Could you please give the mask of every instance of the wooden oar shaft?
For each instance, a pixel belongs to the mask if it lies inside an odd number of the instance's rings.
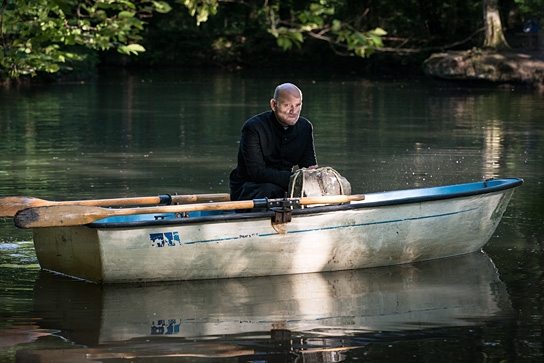
[[[19,210],[35,207],[67,205],[78,205],[97,206],[110,207],[119,206],[142,205],[168,204],[185,203],[215,201],[227,201],[231,199],[228,193],[216,193],[213,194],[177,195],[165,195],[141,197],[120,198],[108,199],[85,200],[71,201],[51,201],[30,197],[19,196],[4,197],[0,198],[0,217],[14,217]]]
[[[364,195],[333,195],[329,196],[305,197],[299,198],[300,205],[324,204],[338,204],[347,203],[353,201],[357,201],[364,200]]]
[[[172,200],[171,204],[181,203],[198,202],[215,202],[230,201],[230,195],[227,193],[214,193],[210,194],[206,194],[184,195],[171,195]]]
[[[134,208],[110,209],[92,206],[74,205],[66,205],[41,207],[24,209],[16,213],[14,220],[15,225],[20,228],[31,228],[80,225],[88,224],[104,218],[119,216],[142,214],[171,213],[178,213],[198,211],[211,211],[224,210],[251,209],[255,207],[267,207],[271,201],[264,199],[254,200],[222,202],[204,203]],[[344,195],[336,196],[311,197],[296,199],[301,205],[320,204],[339,204],[357,200],[363,200],[365,196],[361,195],[348,196]]]

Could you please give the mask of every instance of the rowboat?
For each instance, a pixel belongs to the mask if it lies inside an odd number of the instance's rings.
[[[224,202],[156,207],[117,209],[81,206],[56,206],[31,208],[18,212],[19,224],[32,228],[36,254],[41,268],[47,270],[98,283],[111,283],[209,279],[292,274],[356,269],[401,264],[442,258],[479,251],[486,244],[502,218],[515,188],[524,182],[518,177],[443,186],[371,193],[363,195],[323,197],[278,201],[250,201],[252,206],[269,205],[267,211],[235,213],[232,208],[247,208],[246,202]],[[37,225],[41,216],[45,222]],[[346,202],[339,197],[349,197]]]

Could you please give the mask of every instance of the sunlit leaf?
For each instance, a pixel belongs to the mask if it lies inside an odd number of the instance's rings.
[[[342,26],[342,22],[340,20],[334,19],[332,22],[332,31],[335,32],[339,31],[340,30]]]
[[[137,54],[140,52],[145,52],[145,48],[142,46],[138,44],[130,44],[128,45],[120,46],[118,49],[119,52],[125,54]]]
[[[172,7],[167,2],[163,1],[153,1],[154,9],[156,11],[160,13],[167,13],[171,11],[172,9]]]
[[[376,47],[383,47],[383,42],[381,38],[381,37],[375,35],[371,33],[368,33],[369,39],[370,37],[373,43]]]
[[[368,42],[368,40],[359,32],[355,32],[354,35],[355,39],[362,45],[366,45]]]
[[[277,39],[277,43],[283,50],[287,50],[291,48],[293,43],[292,42],[291,40],[285,37],[280,37]]]
[[[60,68],[58,64],[49,64],[45,67],[45,71],[51,73],[57,72]]]
[[[303,34],[300,32],[293,32],[292,34],[292,38],[301,43],[303,42]]]
[[[376,28],[372,30],[367,33],[378,36],[383,36],[387,35],[387,33],[384,29],[380,28]]]
[[[126,11],[121,11],[120,13],[119,11],[118,17],[121,19],[130,18],[134,17],[135,13],[134,12]]]

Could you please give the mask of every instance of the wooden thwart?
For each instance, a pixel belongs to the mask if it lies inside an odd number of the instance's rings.
[[[283,199],[275,200],[259,199],[254,200],[222,202],[203,203],[133,208],[123,208],[111,209],[93,206],[75,205],[60,205],[29,208],[17,212],[14,217],[14,222],[17,227],[22,228],[32,228],[66,226],[82,225],[91,223],[109,217],[143,214],[168,213],[178,213],[200,211],[210,211],[247,209],[269,207],[273,202],[286,201]],[[351,201],[357,201],[364,200],[364,195],[337,195],[335,196],[305,197],[289,200],[301,205],[324,204],[338,204],[347,203]]]
[[[225,193],[217,193],[214,194],[178,195],[165,195],[142,197],[121,198],[88,200],[70,201],[50,201],[33,197],[17,196],[4,197],[0,198],[0,217],[14,217],[18,211],[29,208],[49,206],[68,205],[79,205],[96,206],[111,207],[143,205],[149,205],[187,203],[211,201],[218,202],[231,200],[229,194]]]

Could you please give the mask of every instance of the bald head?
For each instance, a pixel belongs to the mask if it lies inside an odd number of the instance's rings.
[[[291,83],[284,83],[279,85],[278,85],[275,90],[273,98],[277,100],[283,96],[284,95],[288,94],[294,97],[299,97],[302,101],[302,93],[300,89],[295,85]]]

